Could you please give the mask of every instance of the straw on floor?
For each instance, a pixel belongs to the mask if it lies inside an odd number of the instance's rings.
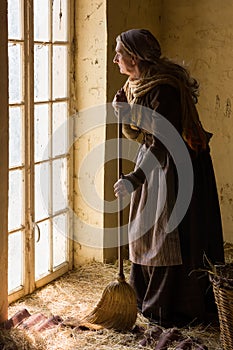
[[[116,332],[112,329],[103,328],[98,330],[80,329],[81,320],[89,311],[93,309],[93,303],[97,303],[102,294],[102,290],[101,286],[105,286],[111,281],[113,281],[118,271],[118,266],[115,264],[104,264],[93,261],[69,272],[55,281],[31,294],[10,305],[9,310],[9,318],[24,307],[32,314],[42,312],[49,318],[52,314],[61,316],[67,325],[56,327],[45,331],[41,333],[34,331],[23,330],[14,328],[8,331],[0,332],[0,345],[2,340],[6,348],[12,350],[12,343],[15,342],[17,350],[72,350],[76,349],[89,350],[142,350],[141,342],[148,335],[144,332],[151,333],[151,327],[148,320],[138,313],[137,319],[132,331],[122,332]],[[200,325],[193,327],[188,327],[181,330],[185,337],[193,337],[201,339],[202,343],[206,344],[209,350],[222,350],[219,340],[219,330],[217,326],[207,325]],[[128,280],[131,266],[130,261],[124,260],[124,269],[126,280]],[[154,350],[156,342],[150,345],[142,347],[146,350]],[[170,350],[174,350],[176,346],[170,346]],[[93,280],[95,280],[95,288],[93,288]],[[137,333],[137,329],[143,331]],[[5,345],[8,341],[9,347]]]

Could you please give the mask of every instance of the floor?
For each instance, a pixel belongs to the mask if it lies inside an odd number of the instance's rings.
[[[25,329],[14,328],[10,331],[12,339],[16,344],[16,349],[41,350],[48,349],[53,350],[72,350],[76,349],[91,350],[98,349],[100,350],[155,349],[158,339],[153,339],[153,330],[147,319],[138,314],[136,325],[131,332],[116,332],[112,330],[102,329],[96,329],[94,330],[80,326],[82,324],[81,319],[90,312],[101,297],[104,288],[115,279],[117,272],[117,266],[113,265],[106,265],[92,261],[93,262],[70,272],[43,288],[9,306],[9,318],[20,310],[27,309],[30,314],[34,315],[39,313],[48,318],[52,316],[60,316],[63,322],[51,328],[39,332],[32,328],[27,330]],[[193,328],[188,326],[180,330],[184,338],[188,338],[192,340],[193,345],[191,349],[198,349],[194,345],[201,344],[206,346],[208,350],[220,350],[219,329],[210,325],[204,326],[200,325]],[[130,268],[130,263],[126,261],[124,265],[125,274],[127,278]],[[169,350],[175,349],[177,342],[170,344]],[[1,344],[1,332],[0,334],[0,346]],[[165,332],[170,331],[162,329]]]

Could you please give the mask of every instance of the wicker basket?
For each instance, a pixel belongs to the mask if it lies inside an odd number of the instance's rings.
[[[228,264],[226,265],[222,265],[214,266],[214,271],[211,272],[210,277],[212,282],[215,300],[217,305],[220,327],[220,332],[221,342],[224,350],[233,350],[233,264]]]

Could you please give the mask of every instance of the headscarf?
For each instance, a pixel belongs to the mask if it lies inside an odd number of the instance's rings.
[[[144,95],[156,86],[167,84],[172,86],[180,92],[180,99],[182,111],[181,121],[182,123],[182,137],[193,150],[197,151],[200,149],[206,149],[211,134],[205,131],[202,126],[192,95],[191,88],[177,77],[169,72],[168,73],[164,72],[162,73],[158,71],[158,74],[149,77],[132,80],[129,78],[124,86],[124,88],[128,101],[132,104],[136,104],[139,97]],[[147,29],[132,29],[122,33],[118,38],[128,53],[137,57],[141,60],[156,65],[160,59],[161,53],[160,45],[156,38]],[[140,121],[142,116],[139,116]]]
[[[151,32],[145,29],[132,29],[125,32],[121,33],[120,38],[121,41],[126,50],[127,51],[131,54],[133,54],[143,61],[146,61],[154,63],[155,59],[159,58],[161,55],[161,50],[160,45],[156,38],[151,34]]]

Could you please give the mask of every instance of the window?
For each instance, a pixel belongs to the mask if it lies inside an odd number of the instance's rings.
[[[69,150],[68,139],[69,129],[68,125],[70,105],[70,84],[69,80],[71,36],[68,26],[71,14],[70,1],[64,0],[8,0],[8,31],[9,41],[8,46],[9,68],[9,199],[8,217],[9,221],[9,246],[8,281],[9,299],[12,301],[47,283],[67,271],[71,263],[70,231],[71,225],[69,195],[71,188],[69,179],[70,159],[71,155]]]

